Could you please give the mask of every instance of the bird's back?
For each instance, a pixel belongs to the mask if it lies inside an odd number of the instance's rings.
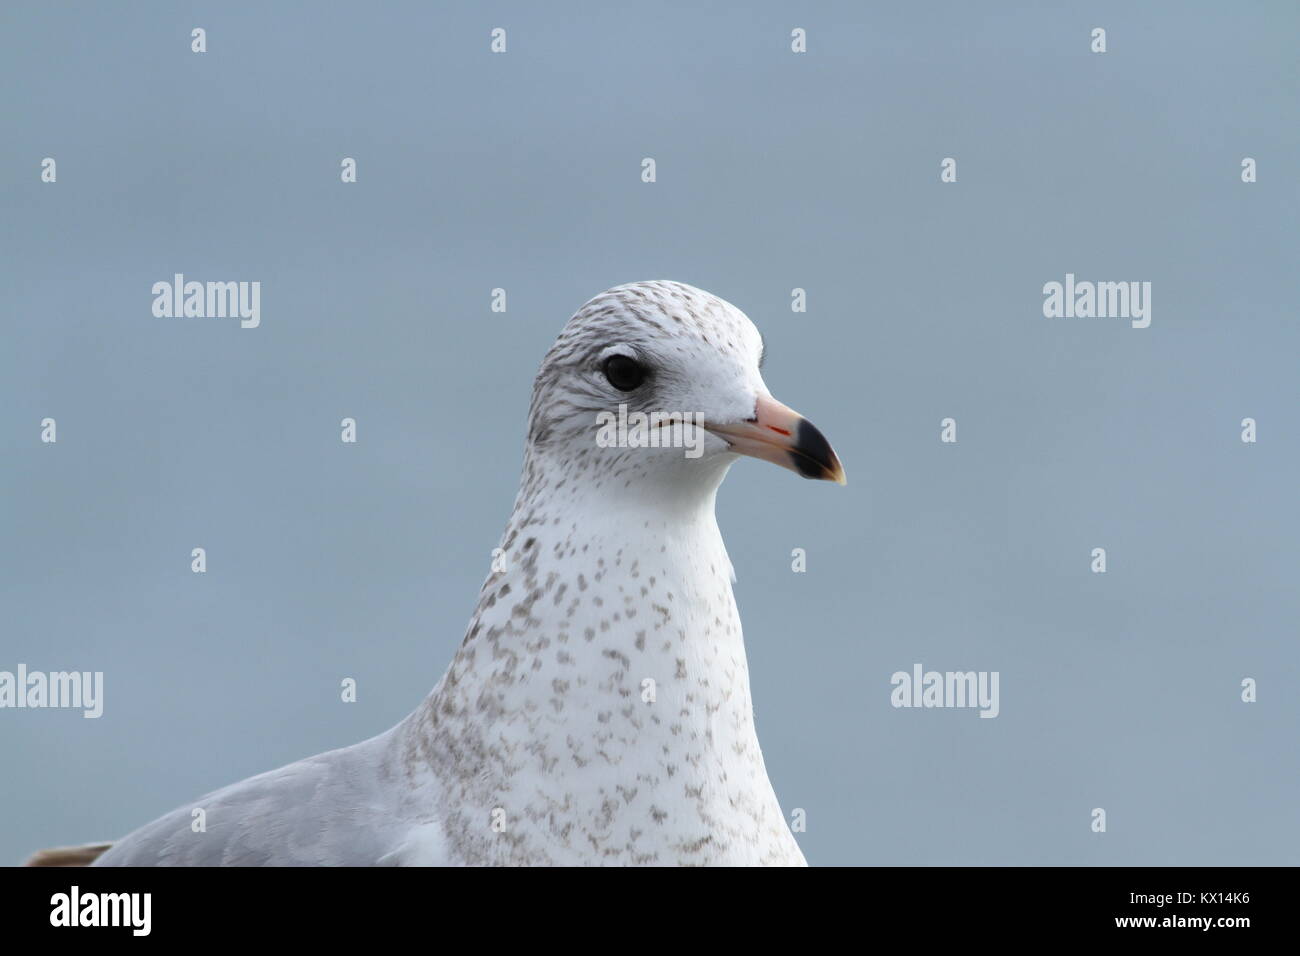
[[[388,764],[390,732],[349,747],[320,754],[222,788],[169,813],[115,842],[92,866],[156,866],[371,865],[379,863],[402,842],[402,823]]]

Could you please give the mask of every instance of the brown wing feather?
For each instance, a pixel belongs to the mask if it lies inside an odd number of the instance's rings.
[[[31,867],[86,867],[111,847],[112,843],[98,843],[78,846],[53,848],[37,851],[23,865]]]

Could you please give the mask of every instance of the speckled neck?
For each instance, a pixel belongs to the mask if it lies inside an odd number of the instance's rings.
[[[685,488],[679,475],[657,471],[651,481],[613,493],[608,483],[587,480],[566,493],[569,464],[530,454],[513,515],[501,542],[505,568],[489,575],[460,651],[411,724],[412,754],[436,769],[446,793],[448,841],[467,863],[562,863],[589,860],[593,847],[614,863],[802,862],[771,789],[755,735],[743,638],[731,587],[732,571],[713,513],[714,495],[729,462],[690,473],[695,482]],[[494,809],[503,828],[490,828]]]

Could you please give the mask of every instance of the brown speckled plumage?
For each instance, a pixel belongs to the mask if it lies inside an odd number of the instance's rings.
[[[596,414],[626,402],[632,409],[702,412],[710,422],[744,421],[754,414],[756,396],[767,394],[758,369],[763,343],[745,315],[709,293],[674,282],[643,282],[611,289],[587,302],[563,329],[537,374],[528,420],[528,438],[518,498],[500,544],[504,568],[488,575],[462,645],[431,695],[403,723],[374,739],[238,783],[194,803],[208,809],[208,833],[191,833],[189,808],[181,808],[116,844],[99,863],[671,864],[803,864],[768,778],[755,732],[744,644],[732,588],[732,568],[714,517],[714,494],[735,457],[725,440],[707,434],[700,458],[688,459],[679,448],[600,448],[594,439]],[[616,391],[602,375],[601,362],[612,350],[634,357],[652,371],[644,386],[629,395]],[[647,681],[654,681],[654,701],[642,698]]]

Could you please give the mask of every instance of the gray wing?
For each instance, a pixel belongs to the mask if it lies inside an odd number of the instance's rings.
[[[386,861],[400,845],[407,827],[398,816],[400,800],[395,799],[386,734],[350,747],[324,753],[245,780],[213,792],[150,823],[118,841],[93,863],[97,866],[183,866],[372,865]],[[206,830],[195,832],[195,809],[203,809]]]

